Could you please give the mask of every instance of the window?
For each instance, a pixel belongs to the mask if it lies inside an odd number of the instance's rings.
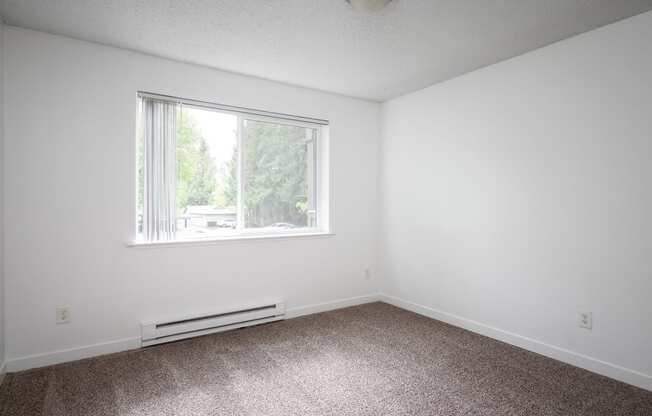
[[[262,234],[267,235],[311,233],[327,231],[326,180],[322,155],[324,121],[141,93],[139,97],[137,147],[137,240],[148,242],[186,240]]]

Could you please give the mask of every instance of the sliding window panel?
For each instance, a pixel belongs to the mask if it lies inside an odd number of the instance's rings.
[[[177,164],[176,198],[177,238],[182,240],[204,238],[233,236],[237,234],[237,212],[239,189],[238,115],[209,108],[183,105],[177,136],[176,154]]]
[[[318,136],[316,128],[297,124],[288,124],[272,120],[245,118],[242,124],[242,146],[245,150],[242,159],[242,203],[245,229],[255,229],[275,231],[316,228],[318,223],[316,182],[316,141]]]

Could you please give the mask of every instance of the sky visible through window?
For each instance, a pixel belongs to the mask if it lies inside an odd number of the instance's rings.
[[[222,113],[214,111],[185,107],[183,111],[183,116],[196,118],[201,135],[205,138],[208,145],[210,155],[215,160],[217,165],[221,166],[231,160],[234,148],[237,138],[237,116],[230,114]]]

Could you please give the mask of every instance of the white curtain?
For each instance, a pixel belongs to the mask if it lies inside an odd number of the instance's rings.
[[[181,107],[178,103],[162,101],[142,96],[140,100],[142,137],[144,141],[144,155],[143,236],[148,241],[159,241],[174,240],[176,231],[176,145],[177,121]]]

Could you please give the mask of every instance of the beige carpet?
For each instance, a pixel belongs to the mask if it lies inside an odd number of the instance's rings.
[[[129,352],[9,375],[0,389],[0,415],[60,415],[180,415],[375,415],[652,415],[652,393],[641,390],[382,303],[366,305]]]

